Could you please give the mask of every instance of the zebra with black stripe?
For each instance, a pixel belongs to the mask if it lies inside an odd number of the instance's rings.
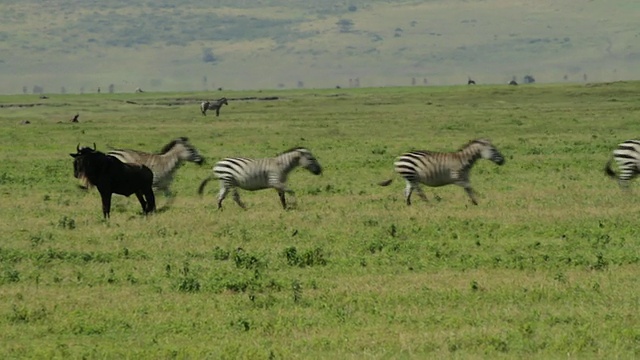
[[[470,171],[477,160],[481,158],[487,159],[499,165],[503,165],[505,160],[501,153],[486,139],[476,139],[471,141],[456,152],[413,151],[403,154],[397,158],[394,164],[396,173],[400,174],[406,181],[406,186],[404,192],[406,204],[411,206],[411,196],[414,191],[426,202],[427,198],[420,186],[421,183],[431,187],[438,187],[453,184],[463,187],[474,205],[478,203],[469,179]],[[382,186],[388,186],[394,180],[392,179],[378,183]]]
[[[220,108],[224,105],[228,105],[228,101],[227,101],[226,97],[224,97],[212,102],[206,101],[202,102],[200,106],[200,109],[203,116],[207,116],[206,115],[207,110],[215,110],[216,112],[216,116],[219,116],[220,110]]]
[[[173,140],[164,146],[159,153],[150,153],[136,150],[126,149],[113,149],[107,154],[117,158],[124,163],[136,163],[144,165],[150,168],[153,173],[153,185],[154,189],[161,190],[171,201],[173,197],[170,186],[179,167],[186,161],[202,165],[205,160],[198,151],[189,141],[187,137],[180,137]]]
[[[632,180],[640,174],[640,140],[635,140],[631,139],[619,144],[612,154],[605,166],[605,174],[612,178],[618,178],[618,184],[623,188],[627,188],[630,181]],[[615,160],[618,165],[619,175],[612,169],[611,164]]]
[[[218,194],[218,209],[222,209],[222,202],[231,190],[234,201],[245,210],[245,205],[240,199],[238,188],[250,191],[272,188],[276,190],[279,196],[282,207],[287,208],[285,193],[293,195],[294,191],[289,189],[286,184],[289,173],[298,167],[303,167],[315,175],[322,174],[322,167],[312,153],[308,149],[301,147],[295,147],[271,158],[253,159],[241,157],[226,158],[213,165],[212,174],[201,183],[197,191],[201,196],[205,186],[211,179],[218,179],[220,183],[220,190]]]

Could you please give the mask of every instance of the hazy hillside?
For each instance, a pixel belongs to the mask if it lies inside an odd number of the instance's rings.
[[[640,10],[635,0],[568,0],[560,2],[551,0],[523,1],[502,0],[432,1],[366,1],[208,0],[159,1],[121,0],[3,0],[0,5],[0,93],[32,92],[37,85],[48,93],[108,90],[111,83],[115,92],[132,91],[138,86],[146,90],[198,90],[219,88],[248,89],[252,88],[408,85],[415,81],[416,85],[465,83],[469,75],[480,84],[508,82],[515,75],[520,82],[524,75],[531,75],[539,82],[585,81],[605,81],[640,78],[640,30],[637,26]]]

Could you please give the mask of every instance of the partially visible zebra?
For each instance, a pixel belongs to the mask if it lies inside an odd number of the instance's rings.
[[[252,191],[270,188],[277,190],[283,209],[287,208],[285,193],[294,194],[286,185],[287,178],[290,172],[299,166],[306,169],[315,175],[322,174],[322,167],[312,153],[307,148],[297,147],[288,150],[272,158],[253,159],[240,157],[226,158],[216,163],[212,170],[212,174],[201,183],[197,191],[201,196],[205,186],[211,179],[218,179],[220,183],[220,190],[218,196],[218,209],[222,208],[222,203],[229,191],[232,191],[234,201],[241,207],[246,210],[245,204],[240,199],[237,188]]]
[[[201,112],[203,116],[207,116],[206,115],[207,110],[211,109],[216,111],[216,116],[219,116],[220,110],[220,108],[224,105],[228,105],[228,101],[227,101],[226,97],[224,97],[212,102],[206,101],[202,102],[200,106]]]
[[[630,181],[640,174],[640,140],[628,140],[619,144],[612,154],[605,166],[605,174],[612,178],[618,178],[619,185],[623,188],[627,188]],[[617,163],[619,168],[619,173],[617,176],[615,172],[611,167],[611,164],[614,159]]]
[[[463,187],[474,205],[478,204],[469,179],[470,171],[477,160],[481,158],[488,159],[499,165],[504,164],[505,160],[501,153],[486,139],[476,139],[471,141],[456,152],[411,151],[398,157],[395,162],[395,171],[406,180],[406,187],[404,193],[407,206],[411,204],[411,194],[414,190],[425,202],[427,198],[420,186],[421,183],[431,187],[436,187],[453,184]],[[388,186],[394,180],[392,179],[378,183],[382,186]]]
[[[124,163],[136,163],[145,165],[151,169],[153,173],[153,187],[158,190],[162,190],[165,196],[172,200],[173,196],[170,187],[176,172],[181,165],[186,161],[193,162],[199,165],[203,165],[204,159],[193,145],[191,145],[187,137],[180,137],[170,142],[163,147],[159,153],[149,153],[141,151],[128,149],[113,149],[107,153],[109,155],[115,157]]]

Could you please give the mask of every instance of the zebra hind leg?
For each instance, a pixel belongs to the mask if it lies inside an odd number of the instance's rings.
[[[419,196],[420,198],[426,202],[428,202],[428,199],[422,188],[419,186],[417,186],[414,188],[416,192]]]
[[[222,186],[218,195],[218,201],[217,203],[219,211],[221,208],[222,210],[222,203],[226,196],[229,190],[224,186]]]
[[[241,200],[238,192],[237,189],[234,189],[233,192],[233,198],[234,200],[241,208],[246,210],[246,206],[245,205]]]
[[[411,196],[413,191],[416,186],[410,182],[408,181],[407,180],[406,186],[404,190],[404,194],[406,203],[406,205],[411,205]]]

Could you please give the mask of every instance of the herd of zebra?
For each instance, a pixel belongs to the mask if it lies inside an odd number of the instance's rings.
[[[170,203],[174,196],[170,189],[176,171],[185,161],[203,165],[204,158],[185,136],[167,143],[158,154],[128,149],[113,149],[105,154],[94,149],[77,147],[75,154],[70,154],[74,159],[74,176],[81,180],[85,188],[98,187],[102,200],[104,217],[109,218],[111,197],[113,193],[128,196],[135,193],[145,214],[155,210],[155,197],[152,190],[161,190]],[[256,159],[243,157],[227,157],[215,163],[211,174],[201,182],[197,192],[201,195],[207,183],[213,179],[219,180],[220,188],[217,198],[217,207],[221,210],[223,201],[230,191],[234,200],[241,208],[246,209],[237,189],[252,191],[271,188],[276,190],[283,208],[287,208],[285,194],[295,194],[286,184],[288,176],[295,168],[301,167],[316,175],[322,174],[322,167],[310,150],[303,147],[293,147],[273,157]],[[421,199],[428,200],[420,184],[436,187],[454,184],[463,188],[473,204],[478,204],[469,180],[470,171],[477,160],[485,158],[500,166],[505,163],[504,155],[487,139],[473,139],[455,152],[411,151],[400,155],[394,163],[394,171],[405,180],[404,198],[407,205],[411,205],[411,195],[415,191]],[[605,174],[617,179],[621,187],[626,187],[629,181],[640,174],[640,140],[628,140],[617,147],[605,166]],[[617,175],[610,166],[615,159],[621,171]],[[387,187],[393,181],[393,177],[378,184]]]

